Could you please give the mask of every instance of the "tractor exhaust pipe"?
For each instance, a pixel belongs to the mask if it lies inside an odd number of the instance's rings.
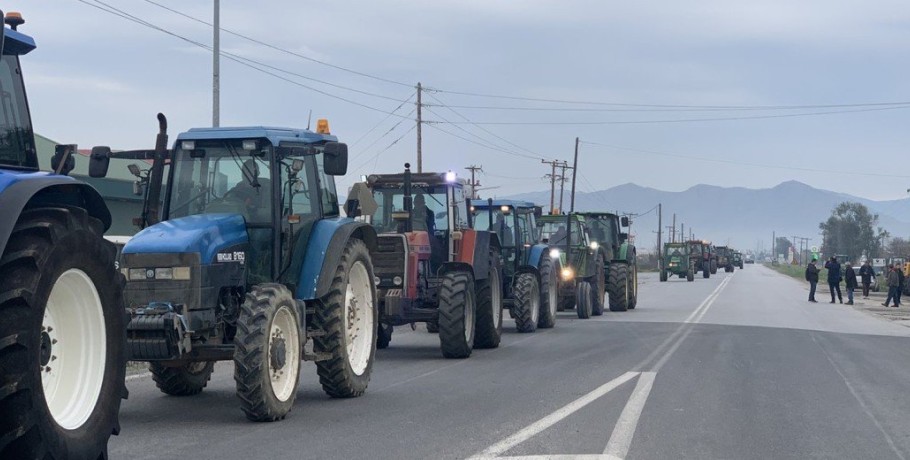
[[[159,124],[159,131],[157,135],[152,168],[150,173],[149,186],[146,203],[146,208],[143,213],[143,220],[146,225],[153,225],[160,222],[160,207],[161,191],[163,180],[164,163],[168,155],[167,148],[168,137],[167,132],[167,119],[163,113],[158,113],[157,117]]]

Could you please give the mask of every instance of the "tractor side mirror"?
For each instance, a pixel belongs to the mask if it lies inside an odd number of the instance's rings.
[[[344,207],[345,214],[349,217],[358,217],[362,215],[361,208],[360,210],[359,200],[350,198],[346,200]]]
[[[542,207],[538,206],[534,206],[534,211],[533,213],[536,219],[538,219],[542,217]]]
[[[75,168],[75,159],[72,155],[76,152],[77,146],[74,144],[55,145],[55,152],[51,160],[51,166],[56,174],[67,175]]]
[[[335,142],[327,142],[324,147],[324,167],[326,175],[340,176],[346,174],[348,165],[348,149],[346,144]]]
[[[622,227],[628,227],[630,224],[629,218],[627,216],[623,216],[622,218],[621,216],[620,222]]]
[[[627,233],[621,233],[619,234],[620,242],[621,243],[625,242],[628,238],[629,234]]]
[[[106,177],[109,168],[111,151],[110,147],[104,146],[97,146],[92,148],[92,149],[89,161],[89,176],[95,178],[101,178]]]

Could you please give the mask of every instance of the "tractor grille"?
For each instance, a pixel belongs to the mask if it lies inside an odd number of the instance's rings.
[[[375,276],[379,278],[379,287],[402,287],[402,280],[398,284],[394,283],[394,278],[399,277],[403,280],[405,274],[406,242],[404,235],[379,235],[378,240],[377,249],[372,255]]]

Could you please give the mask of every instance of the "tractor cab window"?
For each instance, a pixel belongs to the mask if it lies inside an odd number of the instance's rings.
[[[438,236],[444,236],[448,229],[448,212],[446,191],[445,186],[429,186],[418,184],[412,184],[412,212],[410,216],[406,214],[404,203],[404,192],[402,187],[389,186],[373,188],[373,197],[378,207],[372,218],[372,224],[378,233],[391,233],[402,232],[408,219],[410,219],[412,231],[427,231]]]
[[[681,256],[686,255],[687,252],[686,247],[674,246],[670,246],[672,247],[668,247],[666,251],[668,256]]]
[[[281,281],[290,284],[296,284],[299,280],[295,278],[299,273],[309,236],[313,226],[320,216],[320,194],[316,188],[318,165],[316,157],[322,155],[301,154],[284,156],[278,159],[278,167],[280,178],[280,206],[282,231],[288,236],[282,240],[281,257]]]
[[[541,233],[540,237],[542,242],[544,241],[552,245],[565,245],[567,242],[566,238],[568,234],[565,220],[561,219],[557,221],[547,221],[538,224]],[[586,244],[587,237],[583,234],[585,230],[579,222],[576,220],[572,222],[571,232],[572,230],[571,240],[572,244]],[[582,235],[580,240],[578,235]]]
[[[536,231],[537,229],[533,212],[525,211],[516,216],[516,221],[518,228],[519,240],[515,244],[528,245],[535,244],[537,240]]]
[[[13,55],[3,55],[0,61],[0,165],[35,168],[39,167],[35,147],[32,143],[33,136],[30,118],[17,57]]]
[[[515,234],[514,230],[517,225],[513,209],[505,213],[498,207],[494,207],[492,212],[487,208],[475,209],[473,216],[474,228],[480,231],[490,230],[496,233],[502,246],[505,247],[516,247]],[[489,219],[492,213],[492,221]]]
[[[318,173],[319,178],[321,202],[324,215],[329,216],[335,216],[339,215],[338,195],[336,190],[334,177],[326,174],[323,166],[324,158],[324,154],[320,153],[315,155],[317,166],[316,170]]]
[[[193,150],[177,149],[173,160],[172,183],[168,205],[168,218],[172,219],[192,215],[214,213],[235,213],[244,216],[248,223],[271,223],[271,188],[270,165],[265,151],[242,150],[241,140],[233,141],[196,141]]]

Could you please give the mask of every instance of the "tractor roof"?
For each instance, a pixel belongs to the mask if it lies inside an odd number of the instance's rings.
[[[604,212],[580,212],[579,214],[586,216],[597,217],[613,217],[618,218],[619,216],[618,215],[614,213]]]
[[[544,215],[537,219],[538,222],[565,222],[568,215]],[[583,216],[577,213],[568,214],[574,221],[586,222]]]
[[[337,137],[329,134],[319,134],[306,129],[255,126],[251,127],[230,127],[208,128],[193,128],[188,131],[181,133],[177,136],[177,141],[188,140],[222,140],[267,138],[272,145],[277,146],[283,143],[300,144],[310,144],[330,141],[337,142]]]
[[[458,178],[453,182],[446,180],[447,173],[411,173],[411,184],[439,185],[454,185],[460,187],[465,186],[465,180]],[[404,173],[395,173],[393,174],[372,174],[367,177],[368,184],[372,187],[379,186],[399,186],[404,183]]]
[[[519,209],[529,209],[537,207],[534,203],[526,201],[508,200],[500,199],[498,200],[492,200],[492,204],[489,200],[472,200],[471,205],[477,208],[485,209],[490,205],[494,207],[508,206]]]
[[[679,242],[669,242],[664,244],[666,245],[664,246],[678,247],[687,246],[688,244],[689,243]]]
[[[8,55],[23,55],[35,49],[36,45],[34,39],[30,36],[24,34],[5,27],[5,35],[3,49],[3,54]]]

